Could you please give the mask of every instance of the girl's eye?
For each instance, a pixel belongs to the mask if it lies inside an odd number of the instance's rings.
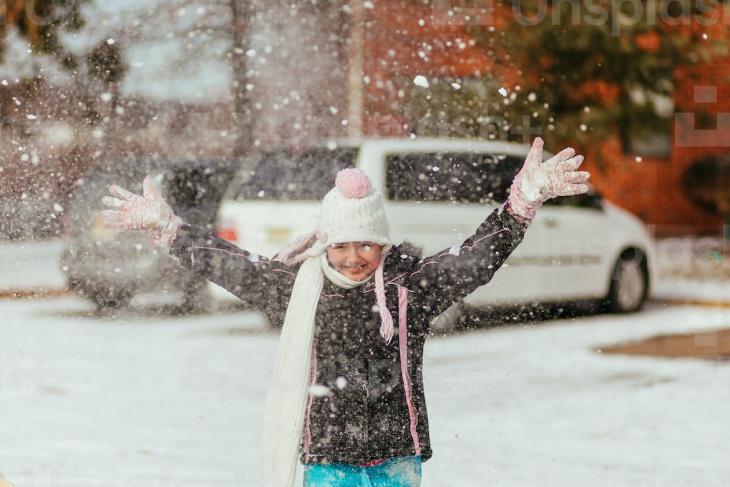
[[[367,245],[363,245],[363,250],[365,251],[369,251],[371,248],[371,246],[366,244]]]

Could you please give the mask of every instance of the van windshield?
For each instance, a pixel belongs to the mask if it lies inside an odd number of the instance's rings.
[[[339,170],[350,167],[354,167],[359,149],[358,147],[338,147],[333,149],[326,147],[316,147],[299,150],[289,148],[272,150],[264,153],[250,171],[242,171],[237,181],[233,183],[232,196],[234,200],[321,200],[334,185],[335,177]]]
[[[386,198],[395,201],[416,201],[474,203],[500,203],[507,198],[509,186],[522,165],[523,157],[519,156],[468,152],[413,152],[409,153],[391,154],[386,157]]]

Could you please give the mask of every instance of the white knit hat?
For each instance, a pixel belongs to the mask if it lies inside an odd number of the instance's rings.
[[[368,178],[361,169],[349,168],[340,171],[337,175],[334,188],[328,192],[322,201],[319,224],[319,229],[326,233],[326,244],[369,241],[382,245],[390,245],[391,241],[388,232],[388,226],[384,208],[382,195],[372,187]]]

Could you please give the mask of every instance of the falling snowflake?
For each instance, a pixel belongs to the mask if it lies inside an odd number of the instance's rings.
[[[309,391],[311,395],[317,397],[321,397],[330,396],[332,393],[331,389],[326,386],[319,384],[314,384],[309,387]]]
[[[417,86],[425,88],[429,88],[429,84],[428,80],[425,76],[421,75],[414,76],[413,83]]]

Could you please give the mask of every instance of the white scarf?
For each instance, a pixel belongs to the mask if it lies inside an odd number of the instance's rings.
[[[325,276],[338,287],[350,289],[372,280],[374,273],[362,281],[354,281],[341,274],[329,265],[326,254],[322,253],[317,257],[313,256],[305,259],[296,276],[289,304],[287,308],[270,384],[266,398],[263,430],[264,474],[267,487],[293,487],[298,463],[300,439],[302,432],[310,379],[309,374],[316,309],[322,290]],[[390,247],[383,248],[384,256]]]
[[[350,289],[357,287],[366,283],[373,279],[375,272],[371,273],[367,278],[361,281],[355,281],[350,279],[332,267],[329,263],[326,254],[321,254],[320,259],[321,267],[327,279],[337,286],[344,289]]]

